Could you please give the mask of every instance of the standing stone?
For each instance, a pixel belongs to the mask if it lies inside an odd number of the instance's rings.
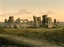
[[[6,28],[7,26],[7,19],[5,19],[5,24],[4,24]]]
[[[56,29],[57,25],[57,21],[58,20],[54,19],[54,26]]]
[[[39,27],[38,21],[36,16],[33,16],[34,22],[35,27]]]
[[[59,26],[59,20],[57,23],[57,26]]]
[[[40,28],[42,23],[41,21],[41,17],[37,17],[37,20],[38,22]]]
[[[18,18],[18,24],[21,25],[21,20],[22,19]]]
[[[53,26],[52,19],[53,18],[49,17],[47,19],[47,26],[48,28],[52,28]]]
[[[43,26],[47,26],[47,15],[43,15],[42,18],[42,22]]]
[[[12,16],[10,16],[8,22],[8,27],[10,28],[14,28],[14,17]]]
[[[54,25],[57,25],[57,21],[58,20],[54,19]]]
[[[34,27],[34,23],[31,19],[30,23],[30,27]]]
[[[21,28],[21,21],[19,17],[17,20],[16,18],[15,24],[15,28]]]
[[[7,19],[5,19],[5,23],[7,23]]]
[[[30,24],[28,20],[29,19],[21,19],[21,27],[26,29],[26,28],[30,26]]]
[[[26,21],[27,28],[28,27],[30,27],[30,21]]]

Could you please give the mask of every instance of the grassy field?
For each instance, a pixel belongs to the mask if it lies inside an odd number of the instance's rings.
[[[19,45],[23,47],[44,47],[42,46],[47,47],[64,47],[64,27],[59,27],[57,28],[51,28],[53,29],[45,28],[34,28],[22,29],[18,29],[4,28],[0,28],[0,44],[1,44],[4,45],[2,44],[7,45],[18,45],[19,47]]]

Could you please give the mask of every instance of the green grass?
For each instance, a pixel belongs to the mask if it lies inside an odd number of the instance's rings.
[[[17,40],[7,37],[0,37],[0,45],[6,45],[17,46],[28,47],[32,47],[32,45],[30,45],[21,41],[22,42],[17,42]]]
[[[32,39],[43,40],[41,41],[45,40],[49,41],[51,44],[51,42],[56,44],[59,45],[60,45],[64,44],[64,27],[59,28],[61,27],[57,28],[51,28],[53,29],[45,28],[34,28],[22,29],[16,29],[4,28],[0,28],[0,34],[8,34],[14,36],[19,36],[17,37],[21,36],[19,37],[23,36],[23,37]],[[11,41],[11,40],[10,39],[10,41]],[[15,42],[15,41],[14,40],[14,42]],[[64,46],[64,45],[63,45],[63,46]]]

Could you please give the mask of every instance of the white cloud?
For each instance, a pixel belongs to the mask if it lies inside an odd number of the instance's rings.
[[[22,10],[19,10],[15,13],[10,13],[4,14],[0,14],[0,17],[11,16],[17,16],[27,14],[34,14],[32,12],[24,9],[20,9]]]
[[[50,11],[43,12],[39,12],[36,14],[57,14],[53,12],[49,10]]]

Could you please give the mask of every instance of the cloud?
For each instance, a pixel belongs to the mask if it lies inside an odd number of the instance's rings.
[[[31,14],[33,13],[27,10],[22,9],[17,12],[20,14]]]
[[[42,12],[41,12],[36,13],[39,14],[46,14]]]
[[[54,14],[54,12],[50,11],[45,12],[48,14]]]
[[[18,10],[16,13],[12,13],[0,14],[0,17],[9,16],[17,16],[27,14],[34,14],[32,12],[24,9],[20,9],[22,10]]]
[[[35,14],[35,15],[43,15],[43,14],[48,14],[49,16],[50,14],[55,15],[56,13],[53,12],[49,10],[45,12],[32,12],[25,9],[18,10],[17,12],[14,13],[1,14],[0,17],[7,17],[7,16],[23,16],[24,15],[25,17],[27,17],[27,15],[34,15]],[[26,16],[25,16],[26,15]]]
[[[50,11],[42,12],[36,13],[39,14],[55,14],[55,13],[49,10]]]

